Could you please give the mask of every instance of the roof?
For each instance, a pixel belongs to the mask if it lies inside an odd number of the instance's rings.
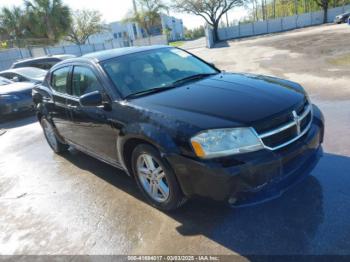
[[[17,64],[32,61],[39,61],[45,59],[55,58],[59,60],[68,58],[72,58],[76,56],[74,55],[66,54],[62,54],[60,55],[52,55],[37,57],[32,57],[18,60],[13,64]]]
[[[114,58],[116,57],[130,54],[144,51],[153,50],[161,48],[170,48],[169,46],[165,45],[152,45],[152,46],[132,47],[127,47],[114,49],[101,51],[87,54],[81,57],[93,60],[94,60],[98,62]]]

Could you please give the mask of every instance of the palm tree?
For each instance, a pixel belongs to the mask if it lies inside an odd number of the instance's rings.
[[[71,13],[69,7],[63,4],[61,0],[26,0],[24,1],[31,26],[30,27],[30,31],[33,36],[39,38],[43,38],[47,39],[49,43],[56,43],[65,36],[68,32],[70,28],[72,20],[71,17]]]
[[[151,36],[151,31],[154,26],[158,26],[161,25],[161,19],[160,15],[162,11],[166,11],[168,10],[167,6],[163,4],[164,3],[160,0],[137,0],[137,5],[135,5],[134,11],[135,13],[130,17],[125,20],[125,21],[138,23],[139,26],[144,29],[147,34],[147,36]],[[137,11],[136,7],[140,7],[141,11]]]
[[[18,7],[8,8],[5,7],[1,9],[0,14],[0,33],[9,37],[17,42],[20,38],[22,38],[25,32],[24,19],[24,13],[22,9]]]

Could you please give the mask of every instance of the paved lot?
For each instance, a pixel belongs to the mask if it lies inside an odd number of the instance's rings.
[[[206,38],[204,37],[202,37],[195,40],[189,41],[185,41],[183,45],[179,47],[188,50],[199,48],[205,48],[206,46]]]
[[[216,63],[221,69],[259,73],[285,77],[302,83],[309,91],[313,100],[324,111],[327,127],[324,148],[324,156],[309,178],[305,182],[289,191],[281,198],[255,207],[236,209],[230,209],[216,203],[200,201],[191,201],[182,209],[170,214],[162,213],[144,203],[132,180],[120,171],[74,150],[65,157],[55,155],[46,143],[39,126],[34,117],[1,125],[7,132],[0,135],[0,254],[175,254],[238,254],[245,257],[254,254],[350,254],[350,138],[350,82],[349,66],[339,65],[332,60],[350,51],[344,39],[350,39],[350,27],[342,25],[311,28],[283,34],[220,44],[220,48],[210,50],[201,48],[191,50],[197,54]]]

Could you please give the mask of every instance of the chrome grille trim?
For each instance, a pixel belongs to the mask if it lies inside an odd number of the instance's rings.
[[[290,128],[294,126],[297,127],[297,125],[296,121],[292,121],[282,126],[277,128],[270,131],[259,134],[255,132],[258,137],[259,137],[260,141],[264,147],[270,150],[277,150],[286,146],[294,142],[300,138],[307,133],[311,126],[313,117],[312,110],[312,105],[310,104],[307,108],[303,113],[303,114],[299,116],[299,122],[301,122],[310,114],[311,114],[310,121],[305,128],[305,129],[301,130],[300,134],[284,143],[274,147],[272,147],[266,146],[262,139],[272,136]]]

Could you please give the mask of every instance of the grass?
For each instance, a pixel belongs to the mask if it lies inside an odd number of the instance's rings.
[[[328,62],[333,65],[340,66],[345,66],[350,65],[350,53],[349,53],[342,55],[335,58],[328,59]]]
[[[183,45],[185,43],[182,41],[176,41],[174,42],[170,42],[169,45],[175,47],[179,47]]]

